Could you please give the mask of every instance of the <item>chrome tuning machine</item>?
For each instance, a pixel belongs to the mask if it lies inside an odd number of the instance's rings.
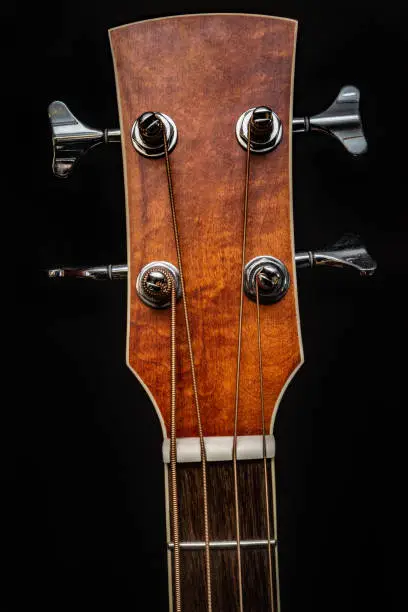
[[[361,276],[372,276],[377,268],[377,263],[370,255],[358,236],[354,234],[345,234],[342,238],[330,247],[321,250],[297,252],[295,256],[296,269],[320,267],[332,267],[355,270],[359,272]],[[117,280],[127,278],[128,268],[127,264],[111,265],[75,268],[55,268],[47,271],[49,278],[81,278],[97,280]],[[275,293],[282,293],[282,298],[287,289],[289,280],[286,276],[286,268],[279,260],[269,259],[274,261],[262,262],[266,264],[272,264],[274,268],[266,268],[265,273],[262,278],[265,291],[270,284],[276,289]],[[281,266],[276,270],[277,261]]]
[[[139,273],[136,282],[136,290],[139,297],[143,303],[155,309],[161,309],[168,308],[171,304],[171,285],[174,284],[177,299],[181,298],[181,288],[180,275],[178,269],[171,263],[164,261],[153,261],[143,267]]]
[[[52,133],[53,153],[53,160],[52,167],[54,175],[60,178],[67,178],[72,172],[79,159],[91,149],[100,144],[120,141],[120,129],[108,129],[102,130],[91,128],[85,124],[79,121],[64,103],[60,101],[54,101],[48,106],[48,111]]]
[[[236,128],[236,136],[239,143],[244,149],[248,149],[248,135],[250,132],[250,151],[254,153],[266,153],[275,149],[280,143],[282,139],[282,124],[280,119],[272,109],[266,106],[259,106],[261,107],[252,108],[244,112],[237,121]]]
[[[348,233],[330,247],[321,250],[300,252],[296,253],[296,265],[298,269],[305,268],[311,268],[321,266],[343,268],[350,268],[359,272],[361,276],[372,276],[375,272],[377,268],[377,263],[370,255],[358,235]]]
[[[47,107],[51,126],[54,156],[52,166],[54,175],[59,178],[69,177],[82,155],[99,144],[120,142],[121,134],[119,129],[94,129],[79,121],[62,101],[54,101]],[[293,118],[292,125],[293,133],[301,133],[317,131],[325,133],[337,138],[352,155],[357,156],[367,151],[367,144],[363,130],[359,108],[360,93],[357,87],[349,85],[342,88],[332,105],[322,113],[311,117]],[[251,152],[264,153],[272,150],[278,146],[282,138],[282,126],[279,117],[268,107],[262,106],[250,109],[241,115],[236,125],[236,135],[241,145],[246,149],[247,145],[248,124],[251,120]],[[144,113],[133,125],[131,136],[133,144],[142,155],[149,157],[159,157],[163,155],[159,144],[152,143],[154,126],[147,126],[147,131],[144,135],[140,123],[149,123],[149,117],[160,116],[166,130],[170,153],[177,141],[177,130],[173,120],[162,113]]]
[[[284,263],[278,259],[271,256],[256,257],[246,264],[244,274],[244,290],[248,298],[253,301],[257,301],[257,292],[260,303],[266,304],[275,303],[281,300],[286,294],[289,288],[290,282],[289,273]]]
[[[360,93],[357,87],[350,85],[342,87],[333,103],[323,112],[312,117],[294,118],[292,124],[293,132],[298,133],[311,132],[315,131],[322,132],[338,139],[348,152],[355,156],[365,153],[367,149],[367,142],[363,130],[359,107]]]
[[[177,129],[173,120],[167,114],[156,112],[145,112],[134,122],[131,132],[131,137],[134,148],[144,157],[153,158],[163,157],[165,154],[165,150],[163,132],[165,132],[168,154],[172,151],[176,145],[177,141]]]

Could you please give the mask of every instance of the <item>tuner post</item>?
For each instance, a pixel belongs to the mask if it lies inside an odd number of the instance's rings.
[[[174,149],[177,143],[177,129],[174,122],[169,116],[159,112],[149,112],[142,113],[134,123],[131,130],[131,137],[133,145],[137,152],[145,157],[152,158],[159,158],[165,156],[165,150],[164,139],[166,137],[168,154]]]
[[[312,268],[321,266],[325,267],[348,268],[353,269],[359,272],[361,276],[372,276],[375,272],[377,268],[377,263],[368,252],[358,235],[350,233],[348,233],[330,247],[324,249],[313,251],[305,251],[296,253],[296,262],[297,268]]]
[[[330,247],[314,251],[300,251],[295,254],[296,269],[323,267],[333,267],[343,269],[350,269],[358,271],[361,276],[372,276],[377,268],[377,264],[357,235],[348,233]],[[128,274],[128,264],[70,268],[66,267],[56,268],[47,270],[48,277],[54,279],[67,278],[101,280],[115,280],[126,279]],[[275,271],[270,271],[266,264],[257,280],[266,288],[270,285],[276,285],[276,278],[274,279]]]
[[[104,132],[104,140],[105,144],[113,143],[117,143],[121,142],[121,134],[120,129],[116,128],[118,129],[105,129]]]
[[[52,167],[54,175],[59,178],[69,177],[83,155],[99,144],[117,143],[121,141],[121,130],[116,128],[100,130],[89,127],[77,119],[64,102],[54,100],[49,106],[48,111],[52,133],[53,149],[53,162]],[[357,87],[350,85],[343,87],[330,107],[323,112],[311,117],[295,117],[292,121],[292,133],[321,132],[337,138],[350,154],[357,156],[367,151],[367,142],[365,138],[359,109],[360,93]],[[260,106],[248,110],[239,118],[236,128],[236,135],[239,143],[246,149],[248,141],[248,124],[251,123],[251,153],[266,153],[277,147],[282,139],[282,127],[279,117],[267,106]],[[138,152],[147,157],[159,157],[164,155],[164,151],[160,149],[160,143],[154,141],[154,123],[160,118],[166,128],[169,153],[177,143],[177,130],[173,121],[162,113],[147,112],[142,114],[132,128],[131,135],[133,144]]]
[[[246,264],[244,272],[244,291],[249,299],[256,302],[257,284],[260,303],[265,304],[275,303],[281,300],[286,294],[290,285],[290,279],[288,270],[284,263],[280,260],[271,256],[260,256],[254,258]]]
[[[139,298],[147,305],[155,309],[161,309],[168,308],[171,304],[171,287],[174,282],[177,299],[181,297],[181,288],[180,275],[178,270],[173,264],[163,261],[153,261],[142,268],[136,280],[136,290]]]
[[[248,149],[248,135],[250,126],[250,151],[254,153],[267,153],[273,151],[280,143],[282,139],[282,123],[279,117],[267,106],[259,106],[248,110],[243,113],[238,120],[236,126],[236,136],[239,143],[244,149]]]

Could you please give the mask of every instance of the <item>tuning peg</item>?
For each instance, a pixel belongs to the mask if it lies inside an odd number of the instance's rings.
[[[82,155],[92,148],[102,143],[115,142],[120,141],[120,130],[114,129],[110,129],[100,130],[91,128],[80,122],[63,102],[59,101],[53,101],[48,108],[48,112],[52,131],[53,153],[53,162],[52,167],[54,175],[60,178],[66,178],[71,174],[74,167]]]
[[[330,248],[319,251],[305,251],[296,253],[295,260],[297,269],[310,268],[317,266],[326,266],[344,268],[351,268],[359,271],[362,276],[369,276],[373,275],[377,268],[377,264],[371,257],[362,243],[359,237],[353,234],[346,234]],[[47,271],[49,278],[84,278],[96,280],[118,280],[127,278],[128,270],[127,264],[121,264],[119,265],[108,265],[91,267],[69,268],[55,268]]]
[[[120,142],[121,136],[119,129],[108,129],[100,130],[91,128],[79,121],[68,108],[66,104],[60,101],[54,101],[49,105],[48,112],[51,125],[54,155],[52,167],[54,175],[60,178],[66,178],[71,174],[80,157],[92,148],[102,143]],[[351,154],[357,156],[367,151],[367,144],[363,131],[359,108],[360,93],[356,86],[344,86],[332,104],[326,111],[312,117],[294,118],[292,124],[294,134],[312,131],[319,131],[336,137]]]
[[[377,264],[374,259],[370,256],[366,248],[357,235],[349,233],[344,236],[329,248],[317,251],[306,251],[296,253],[296,264],[297,268],[305,268],[319,266],[325,266],[345,268],[351,268],[359,271],[362,276],[369,276],[373,275],[377,268]]]
[[[293,118],[293,133],[299,133],[313,131],[319,131],[330,135],[338,139],[348,152],[355,156],[362,154],[367,151],[367,143],[364,135],[359,108],[360,93],[357,87],[350,85],[341,88],[340,92],[332,104],[326,110],[319,114],[311,117]]]
[[[106,265],[90,267],[64,268],[56,268],[47,270],[48,278],[75,278],[77,279],[82,278],[96,280],[118,280],[127,278],[128,268],[127,264],[120,265]]]

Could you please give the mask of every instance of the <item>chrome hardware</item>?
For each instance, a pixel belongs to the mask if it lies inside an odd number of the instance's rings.
[[[284,263],[278,259],[271,256],[261,256],[256,257],[246,264],[244,275],[244,289],[247,296],[251,300],[256,301],[256,283],[258,283],[260,303],[266,304],[275,303],[282,299],[285,295],[290,285],[290,280],[288,271]]]
[[[377,263],[369,254],[358,236],[354,234],[345,234],[343,237],[330,247],[326,249],[318,251],[307,251],[296,253],[296,264],[298,268],[305,268],[317,266],[326,266],[342,268],[351,268],[357,270],[363,276],[369,276],[373,275],[377,268]]]
[[[296,269],[311,268],[318,266],[327,266],[341,268],[350,268],[359,271],[362,276],[370,276],[374,274],[377,268],[377,264],[373,258],[368,253],[366,248],[357,235],[349,233],[345,235],[333,245],[327,249],[315,251],[305,251],[297,252],[295,256]],[[127,278],[128,268],[127,264],[120,265],[112,265],[83,268],[61,268],[51,269],[47,271],[49,278],[87,278],[97,280],[110,280],[123,279]]]
[[[299,133],[313,131],[319,131],[330,135],[338,139],[348,152],[355,156],[362,154],[367,151],[367,143],[364,135],[359,108],[360,93],[357,87],[351,85],[342,87],[338,95],[332,104],[323,112],[312,117],[294,118],[292,123],[293,133]]]
[[[237,548],[237,540],[221,540],[217,541],[209,541],[209,549],[216,549],[220,550],[233,549]],[[245,548],[264,548],[268,547],[268,539],[260,539],[258,540],[240,540],[240,547]],[[181,550],[205,550],[205,541],[183,541],[179,543]],[[174,542],[169,542],[167,546],[169,550],[174,550]],[[277,540],[269,540],[270,546],[276,546]]]
[[[76,118],[64,102],[56,100],[48,106],[48,114],[50,119],[54,154],[52,168],[54,175],[63,179],[70,175],[81,157],[91,149],[102,143],[120,142],[121,136],[119,129],[98,130],[87,126]],[[340,92],[331,106],[322,113],[309,117],[297,117],[292,120],[292,129],[294,134],[306,132],[322,132],[338,139],[348,152],[354,155],[360,155],[367,150],[367,142],[364,136],[359,107],[360,92],[353,84],[341,88]],[[244,112],[237,121],[236,134],[239,142],[246,150],[248,143],[248,124],[251,120],[251,150],[255,153],[265,153],[277,147],[282,138],[282,125],[279,118],[268,106],[260,106]],[[159,116],[165,125],[169,145],[169,153],[175,147],[177,140],[177,129],[172,119],[163,113],[144,113],[133,125],[131,134],[133,144],[137,151],[147,157],[160,157],[164,155],[163,146],[160,151],[160,143],[152,146],[149,132],[154,128],[147,125],[144,132],[136,124],[143,117],[146,122],[146,115]]]
[[[169,154],[177,144],[177,129],[173,120],[168,116],[162,113],[156,112],[145,112],[133,124],[131,132],[132,143],[135,148],[142,156],[156,158],[163,157],[165,153],[164,148],[162,129],[165,129],[168,150]]]
[[[159,261],[153,261],[142,268],[136,280],[136,288],[139,298],[147,305],[153,308],[160,309],[169,307],[171,303],[171,282],[175,282],[177,298],[181,297],[181,288],[179,272],[177,268],[169,262]]]
[[[110,265],[81,268],[57,268],[48,270],[48,274],[49,278],[84,278],[96,280],[118,280],[127,278],[128,270],[127,264],[123,264],[121,265]]]
[[[119,129],[109,129],[101,130],[91,128],[79,121],[62,101],[54,101],[49,105],[48,110],[51,125],[54,157],[52,166],[54,175],[60,178],[65,178],[69,176],[81,157],[91,149],[102,143],[120,142],[121,134]],[[293,118],[292,125],[293,133],[302,133],[312,131],[319,131],[330,135],[338,139],[349,153],[355,156],[362,154],[367,150],[367,143],[364,134],[359,109],[360,93],[357,87],[350,85],[342,88],[332,105],[322,113],[311,117]],[[261,153],[273,150],[282,139],[282,127],[279,117],[268,107],[264,106],[250,109],[241,115],[236,125],[236,135],[241,145],[247,149],[248,124],[251,120],[251,151]],[[148,141],[152,127],[147,126],[144,135],[134,123],[132,130],[132,141],[136,149],[143,155],[150,157],[159,157],[164,154],[163,150],[156,150]],[[144,113],[141,117],[148,115],[158,116],[165,122],[170,152],[177,142],[177,130],[175,124],[168,116],[161,113]]]
[[[278,116],[268,106],[259,106],[261,107],[252,108],[244,112],[237,121],[236,128],[236,136],[241,146],[246,150],[248,145],[248,127],[250,122],[251,128],[251,136],[250,151],[256,153],[266,153],[271,151],[277,147],[281,141],[282,137],[282,123]]]
[[[116,142],[120,142],[120,130],[116,129],[112,130],[107,129],[103,130],[93,129],[82,123],[78,120],[64,103],[60,101],[54,101],[48,106],[48,111],[52,133],[53,151],[53,160],[52,167],[54,175],[60,178],[66,178],[71,174],[78,161],[87,151],[101,143]]]

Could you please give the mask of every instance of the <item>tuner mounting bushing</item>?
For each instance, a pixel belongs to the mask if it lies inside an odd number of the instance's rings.
[[[275,149],[281,143],[283,130],[280,118],[268,106],[260,106],[248,110],[243,113],[238,120],[236,126],[236,136],[240,145],[246,150],[248,146],[248,126],[251,125],[251,134],[250,151],[254,153],[266,153]]]
[[[147,305],[153,308],[158,309],[168,308],[171,304],[171,283],[175,284],[177,300],[181,295],[181,288],[179,271],[175,266],[168,262],[162,261],[153,261],[142,268],[136,280],[136,288],[139,298]]]
[[[249,299],[256,302],[256,288],[258,283],[259,299],[260,303],[265,304],[276,303],[284,297],[289,289],[290,281],[289,273],[284,263],[278,259],[271,256],[260,256],[254,258],[246,264],[244,274],[244,291]]]
[[[163,113],[157,112],[145,112],[134,123],[131,130],[131,137],[134,148],[143,156],[151,158],[159,158],[165,155],[163,132],[165,130],[168,154],[175,148],[177,141],[177,129],[173,120],[168,116]]]

